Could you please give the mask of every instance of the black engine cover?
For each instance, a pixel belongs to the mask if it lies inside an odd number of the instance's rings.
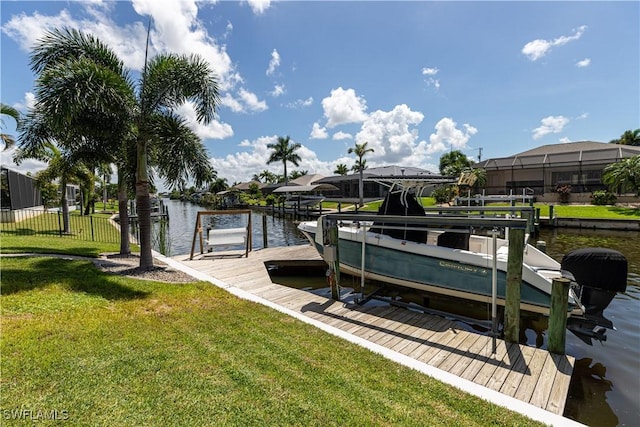
[[[627,274],[628,268],[627,261],[623,254],[617,251],[605,248],[584,248],[570,252],[563,257],[561,264],[561,268],[572,273],[575,278],[577,283],[581,286],[615,292],[625,292],[627,284]]]

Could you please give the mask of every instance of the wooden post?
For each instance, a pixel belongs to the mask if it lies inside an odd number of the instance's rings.
[[[549,340],[548,341],[548,352],[565,355],[566,330],[568,307],[568,296],[570,284],[570,280],[566,278],[556,278],[552,280],[551,302],[548,331]]]
[[[194,255],[196,238],[196,237],[199,231],[200,232],[200,236],[201,240],[200,239],[201,247],[201,253],[203,253],[202,235],[201,222],[201,217],[200,212],[198,212],[194,229],[193,237],[192,242],[190,257],[189,259],[192,260]]]
[[[523,258],[524,246],[524,230],[521,229],[509,228],[509,249],[508,253],[506,285],[505,300],[505,340],[516,343],[519,343],[520,315],[521,285],[522,281]]]
[[[262,220],[262,228],[263,244],[263,248],[267,248],[268,247],[267,230],[267,219],[266,215],[263,215]]]
[[[252,250],[252,224],[251,211],[249,211],[248,216],[247,232],[246,236],[247,240],[245,243],[245,257],[248,257],[248,252]]]
[[[323,240],[325,255],[325,261],[329,264],[330,273],[333,277],[333,280],[330,280],[332,299],[339,301],[340,299],[340,280],[339,257],[339,234],[337,221],[324,217],[323,232]]]
[[[549,205],[549,219],[550,225],[553,224],[553,223],[554,205]]]

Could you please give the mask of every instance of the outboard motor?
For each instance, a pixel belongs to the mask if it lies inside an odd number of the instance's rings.
[[[572,251],[564,256],[561,263],[561,270],[571,273],[575,281],[575,291],[585,309],[584,318],[570,318],[568,322],[568,329],[590,345],[592,337],[602,341],[606,340],[603,327],[613,329],[613,323],[604,317],[603,313],[617,293],[626,291],[628,264],[623,254],[617,251],[605,248],[585,248]]]

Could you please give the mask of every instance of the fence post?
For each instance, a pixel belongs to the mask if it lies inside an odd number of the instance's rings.
[[[570,282],[568,278],[555,278],[552,282],[550,310],[548,332],[549,336],[548,347],[548,351],[557,354],[565,354],[566,332],[568,305],[568,297]]]
[[[94,234],[94,228],[93,217],[94,216],[90,215],[90,219],[91,233],[92,241],[95,241]]]
[[[59,232],[59,236],[62,237],[62,233],[61,216],[61,212],[62,211],[58,210],[58,220]]]

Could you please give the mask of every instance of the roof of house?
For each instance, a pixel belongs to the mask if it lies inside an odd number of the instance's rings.
[[[414,177],[433,176],[434,174],[426,169],[393,165],[387,166],[368,168],[363,171],[363,177],[364,179],[380,177]],[[359,173],[355,172],[348,175],[337,175],[326,177],[316,181],[322,183],[330,183],[350,181],[359,180]]]
[[[229,190],[240,190],[245,191],[250,189],[251,185],[255,184],[260,188],[264,187],[266,185],[258,181],[253,180],[248,182],[238,184],[230,188],[232,189]]]
[[[553,165],[557,166],[574,164],[579,163],[597,165],[611,163],[640,154],[640,147],[589,141],[553,144],[541,146],[509,157],[489,159],[475,165],[486,170],[512,168],[533,168],[545,165],[549,166]]]

